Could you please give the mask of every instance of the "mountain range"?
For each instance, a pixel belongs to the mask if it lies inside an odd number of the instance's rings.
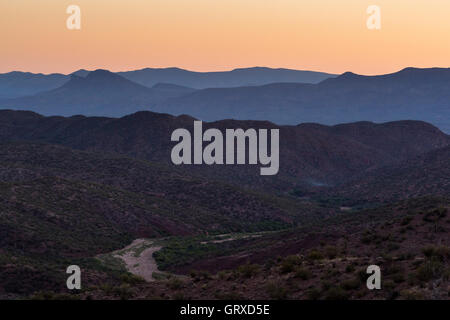
[[[245,74],[258,74],[262,81],[273,81],[263,76],[267,70],[244,70],[212,75],[189,74],[179,70],[143,70],[125,74],[99,70],[92,71],[80,70],[68,76],[48,76],[14,73],[0,79],[0,106],[9,110],[0,110],[0,298],[161,299],[349,299],[447,299],[450,255],[449,219],[450,201],[450,136],[440,130],[449,128],[449,69],[408,69],[393,74],[367,77],[349,73],[310,83],[284,82],[253,84]],[[175,165],[171,163],[172,132],[179,127],[192,131],[195,119],[203,119],[203,129],[280,129],[280,170],[276,176],[260,176],[258,165]],[[65,268],[71,264],[81,265],[83,272],[83,291],[67,294]],[[383,290],[366,290],[367,265],[377,264],[383,269]],[[150,274],[151,282],[147,282],[132,269],[154,263],[160,269]],[[126,267],[118,255],[124,254],[143,259]],[[201,88],[207,81],[227,88]],[[239,74],[242,83],[233,88],[234,74]],[[129,243],[143,241],[143,246],[130,249]],[[291,71],[280,76],[296,76]],[[147,249],[156,251],[147,256]]]
[[[142,110],[167,113],[175,115],[188,114],[201,120],[212,121],[223,119],[254,120],[267,120],[279,124],[291,124],[313,122],[330,125],[348,122],[364,121],[381,122],[404,120],[422,120],[433,124],[446,132],[450,132],[450,94],[448,88],[450,84],[450,69],[437,68],[427,69],[408,68],[396,73],[378,76],[364,76],[348,73],[316,83],[273,83],[262,85],[219,88],[193,89],[176,83],[168,83],[169,78],[161,77],[162,82],[138,80],[141,84],[128,79],[136,80],[139,74],[146,74],[145,70],[120,75],[103,70],[73,74],[70,80],[58,88],[24,97],[0,100],[0,107],[33,111],[47,115],[62,115],[67,116],[79,114],[94,116],[110,116],[118,117]],[[142,82],[153,87],[142,86]]]
[[[308,122],[315,122],[325,124],[334,124],[359,121],[368,121],[381,122],[401,120],[421,120],[429,122],[449,133],[450,127],[450,93],[448,89],[450,84],[450,69],[422,69],[408,68],[396,73],[378,76],[364,76],[348,73],[314,84],[277,83],[260,86],[233,88],[214,88],[202,90],[168,100],[154,110],[177,114],[186,113],[205,120],[214,120],[230,118],[240,119],[267,120],[281,124],[292,124]]]
[[[80,298],[152,298],[156,291],[161,298],[174,298],[182,292],[189,298],[229,298],[238,296],[267,298],[355,298],[375,295],[379,298],[411,297],[411,286],[427,297],[443,297],[449,292],[441,281],[431,293],[426,288],[446,275],[448,256],[448,206],[450,137],[428,123],[417,121],[399,121],[380,124],[360,122],[330,126],[309,123],[292,126],[279,126],[267,121],[223,120],[204,124],[204,128],[278,128],[280,132],[280,173],[270,179],[262,179],[253,166],[175,166],[170,163],[171,133],[174,128],[184,127],[191,130],[194,118],[149,112],[139,112],[120,118],[75,116],[69,117],[47,117],[28,111],[2,110],[0,116],[0,298],[52,297],[52,292],[66,292],[64,270],[70,263],[83,266],[84,291],[73,296]],[[154,255],[159,267],[171,277],[149,283],[131,276],[113,257],[115,251],[142,237],[155,239],[163,248]],[[368,292],[358,269],[375,262],[382,266],[388,289],[377,293]],[[323,286],[324,278],[336,284]],[[410,275],[408,281],[403,278],[406,271]]]
[[[279,126],[266,121],[249,121],[223,120],[218,122],[203,123],[204,131],[208,128],[216,128],[223,131],[230,128],[278,128],[280,132],[280,172],[273,178],[263,177],[258,174],[258,167],[249,165],[219,166],[184,166],[184,170],[210,176],[224,181],[253,187],[259,185],[269,189],[285,191],[295,186],[334,185],[345,181],[367,169],[380,167],[407,159],[450,144],[450,138],[435,127],[426,123],[417,121],[402,121],[380,124],[365,122],[332,126],[313,124],[302,124],[294,126]],[[177,116],[148,112],[140,112],[119,118],[74,116],[69,118],[59,117],[44,117],[35,113],[22,111],[0,111],[0,137],[2,141],[18,140],[37,141],[62,145],[86,151],[116,153],[128,156],[171,165],[170,151],[174,144],[170,138],[173,131],[178,128],[185,128],[192,131],[194,118],[187,116]]]
[[[332,74],[310,71],[306,71],[287,69],[276,69],[261,67],[255,67],[253,68],[244,68],[218,72],[198,72],[190,71],[178,68],[148,68],[137,70],[120,72],[116,73],[129,80],[147,87],[152,87],[157,84],[162,83],[168,83],[185,87],[200,89],[218,87],[235,87],[251,85],[260,85],[277,82],[286,82],[317,83],[325,79],[337,76]],[[81,77],[85,77],[91,72],[85,69],[81,69],[70,74],[62,74],[58,73],[50,74],[36,74],[28,72],[13,71],[8,73],[0,74],[0,99],[7,99],[20,97],[35,94],[39,92],[47,91],[58,88],[71,79],[72,74]]]
[[[60,87],[30,96],[7,100],[4,104],[7,106],[20,106],[25,109],[42,112],[43,114],[58,115],[72,115],[76,114],[91,115],[101,115],[120,116],[140,110],[148,109],[153,105],[158,104],[169,98],[188,93],[194,90],[185,87],[169,84],[158,84],[151,89],[128,80],[118,75],[105,70],[97,70],[88,74],[84,77],[72,75],[69,81]]]

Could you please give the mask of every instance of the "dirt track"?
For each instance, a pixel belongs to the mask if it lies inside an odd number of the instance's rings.
[[[114,257],[122,259],[124,262],[128,271],[133,274],[137,275],[143,278],[147,281],[154,281],[152,274],[159,271],[155,260],[153,257],[153,253],[161,249],[161,247],[157,246],[152,246],[153,242],[149,240],[145,239],[135,239],[133,243],[126,247],[114,253]]]

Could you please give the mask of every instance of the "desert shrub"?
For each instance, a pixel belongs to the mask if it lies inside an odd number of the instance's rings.
[[[246,278],[250,278],[256,275],[260,272],[260,266],[256,264],[246,264],[238,267],[238,270],[239,274]]]
[[[365,269],[362,269],[358,271],[358,276],[361,282],[365,282],[368,278],[369,276],[366,271]]]
[[[80,298],[77,294],[57,293],[52,292],[48,291],[41,291],[36,293],[31,296],[31,300],[79,300]]]
[[[308,269],[301,267],[297,267],[295,270],[295,277],[303,280],[307,280],[311,278],[312,277],[312,273]]]
[[[172,277],[171,276],[170,274],[169,274],[158,272],[152,272],[152,278],[156,280],[166,280]]]
[[[217,273],[217,277],[221,280],[225,280],[226,279],[228,274],[227,273],[226,271],[220,271]]]
[[[439,278],[442,274],[444,270],[443,264],[439,261],[433,259],[433,260],[426,261],[416,270],[417,278],[421,281],[428,281],[437,278]]]
[[[349,297],[347,293],[340,287],[331,287],[330,289],[326,291],[325,295],[325,299],[328,300],[347,300]]]
[[[350,264],[346,266],[345,272],[347,273],[351,273],[355,271],[355,266],[352,264]]]
[[[397,273],[393,275],[392,278],[395,283],[401,283],[405,281],[405,278],[403,273]]]
[[[172,297],[174,301],[175,300],[187,300],[185,296],[182,292],[178,291],[179,292],[175,292]]]
[[[316,300],[320,299],[321,296],[321,292],[317,289],[313,288],[313,289],[308,290],[306,294],[307,295],[307,299],[312,300]]]
[[[348,291],[350,290],[354,290],[359,288],[361,284],[361,282],[359,278],[354,278],[356,279],[352,279],[344,281],[341,285],[343,289]]]
[[[362,236],[360,240],[362,243],[367,245],[371,243],[374,239],[373,238],[370,234],[366,234]]]
[[[234,291],[229,291],[231,292],[217,292],[215,293],[215,297],[220,300],[243,300],[243,298],[238,292]]]
[[[439,209],[430,210],[425,213],[422,219],[426,222],[435,222],[447,216],[447,209],[445,208],[437,208]]]
[[[279,300],[286,299],[288,294],[287,289],[279,282],[272,281],[267,284],[266,289],[268,294],[271,299]]]
[[[123,284],[121,285],[113,288],[113,294],[116,296],[120,297],[121,300],[126,300],[131,299],[134,295],[133,291],[129,284]]]
[[[332,286],[332,284],[328,281],[324,280],[326,281],[323,281],[321,286],[322,290],[322,291],[326,291],[330,289]]]
[[[400,247],[397,243],[389,242],[387,245],[387,250],[390,251],[394,251],[399,249]]]
[[[404,226],[409,224],[413,219],[411,216],[407,216],[403,218],[401,222],[401,225]]]
[[[396,287],[395,282],[393,280],[387,279],[384,281],[383,281],[382,285],[383,289],[389,290],[390,291]]]
[[[337,257],[339,251],[337,247],[333,246],[326,246],[324,250],[325,250],[325,254],[329,259],[333,259]]]
[[[399,256],[399,260],[410,260],[414,258],[414,254],[410,252],[406,253],[401,253]]]
[[[422,251],[427,258],[431,258],[434,257],[442,261],[450,257],[450,248],[446,246],[430,246],[423,248]]]
[[[273,259],[269,259],[265,262],[264,267],[264,268],[266,271],[271,269],[275,264],[275,261]]]
[[[423,300],[424,298],[423,294],[417,291],[413,290],[405,290],[400,293],[400,295],[405,298],[403,299],[410,300]]]
[[[212,278],[211,274],[207,271],[196,271],[192,270],[191,272],[190,270],[190,276],[194,281],[207,280],[211,279]]]
[[[323,255],[317,250],[311,250],[308,255],[307,258],[310,260],[321,260],[323,259]]]
[[[297,265],[301,264],[301,259],[297,256],[292,255],[287,257],[282,261],[280,269],[280,272],[284,274],[294,272],[295,269]]]
[[[177,290],[182,288],[184,284],[184,282],[178,278],[172,278],[167,282],[167,286],[171,289],[173,290]]]
[[[145,281],[142,277],[134,275],[134,274],[127,273],[120,276],[120,280],[125,283],[132,285],[136,285],[141,283],[145,283]]]

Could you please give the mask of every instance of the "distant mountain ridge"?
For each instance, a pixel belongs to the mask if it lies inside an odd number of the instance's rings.
[[[190,71],[178,68],[147,68],[138,70],[126,71],[116,73],[127,79],[137,83],[148,87],[152,87],[159,83],[168,83],[181,86],[199,89],[214,87],[225,87],[251,85],[259,85],[276,82],[290,82],[317,83],[330,77],[334,77],[337,75],[320,72],[285,69],[276,69],[259,67],[236,69],[230,71],[212,72],[198,72]],[[86,77],[91,71],[81,69],[69,74],[56,73],[52,74],[33,73],[16,71],[0,74],[0,99],[6,99],[22,97],[58,88],[71,79],[72,74],[81,77]]]
[[[317,84],[275,83],[262,86],[231,88],[215,88],[200,90],[187,95],[168,100],[153,110],[167,112],[175,115],[185,113],[207,121],[212,121],[225,118],[267,120],[280,124],[293,124],[307,122],[315,122],[330,125],[349,122],[364,121],[381,122],[403,120],[420,120],[432,123],[445,131],[450,133],[450,69],[439,68],[425,69],[408,68],[396,73],[378,76],[365,76],[347,73],[335,78],[327,79]]]
[[[61,115],[68,116],[78,114],[117,117],[143,110],[177,115],[186,114],[205,121],[214,121],[222,119],[253,120],[267,120],[281,125],[313,122],[328,125],[353,122],[368,121],[379,123],[404,120],[419,120],[431,123],[446,132],[450,131],[450,68],[433,68],[427,69],[407,68],[395,73],[376,76],[363,76],[348,72],[334,78],[328,78],[317,84],[305,83],[282,82],[255,86],[197,89],[168,81],[148,82],[149,87],[127,79],[128,75],[124,73],[115,74],[107,71],[98,70],[90,72],[81,70],[61,87],[29,96],[12,99],[0,100],[0,108],[30,110],[47,115]],[[145,69],[131,74],[135,77],[145,76],[150,71]],[[178,69],[170,69],[169,72],[185,72]],[[250,69],[229,72],[245,73]],[[159,73],[169,69],[158,69]],[[244,82],[246,76],[240,76]],[[168,80],[160,76],[159,80]]]
[[[50,90],[63,85],[68,80],[68,76],[61,74],[48,74],[48,75],[14,71],[8,73],[0,74],[0,100],[35,94],[39,92]]]
[[[42,113],[48,115],[59,115],[68,116],[76,114],[91,115],[100,115],[105,114],[111,116],[120,116],[140,110],[150,110],[150,106],[160,103],[166,99],[190,92],[193,89],[177,86],[157,86],[151,89],[128,80],[117,74],[104,70],[100,69],[89,73],[84,77],[72,75],[69,81],[62,86],[52,90],[39,93],[35,95],[7,100],[0,104],[9,107],[16,107]]]
[[[189,87],[197,89],[228,87],[255,86],[278,82],[313,83],[318,83],[326,79],[337,76],[334,74],[320,72],[286,69],[280,68],[276,69],[264,67],[254,67],[252,68],[244,68],[234,69],[230,71],[208,72],[195,72],[177,68],[149,68],[133,71],[119,72],[119,74],[128,79],[146,86],[152,86],[159,82],[165,82]]]

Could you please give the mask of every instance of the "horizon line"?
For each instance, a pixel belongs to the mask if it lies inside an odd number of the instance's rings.
[[[157,70],[163,70],[176,69],[189,72],[202,74],[213,73],[223,73],[230,72],[238,70],[259,69],[284,70],[304,72],[308,72],[328,74],[332,76],[338,76],[347,73],[353,73],[358,75],[367,76],[372,76],[393,74],[401,71],[407,69],[449,69],[450,67],[437,66],[429,67],[418,67],[410,66],[404,67],[388,73],[367,74],[357,73],[348,70],[341,73],[333,73],[325,71],[320,71],[308,69],[301,69],[278,67],[260,66],[242,67],[238,67],[230,69],[217,70],[205,71],[200,71],[178,67],[172,66],[168,67],[146,67],[134,69],[115,71],[109,69],[101,68],[90,70],[83,68],[76,69],[76,70],[69,73],[57,72],[46,73],[42,72],[38,72],[26,71],[18,69],[13,70],[5,72],[1,72],[0,74],[5,74],[17,72],[38,75],[50,76],[51,75],[63,75],[68,76],[73,74],[79,71],[84,71],[91,72],[99,70],[105,70],[114,73],[119,73],[139,71],[148,69]]]

